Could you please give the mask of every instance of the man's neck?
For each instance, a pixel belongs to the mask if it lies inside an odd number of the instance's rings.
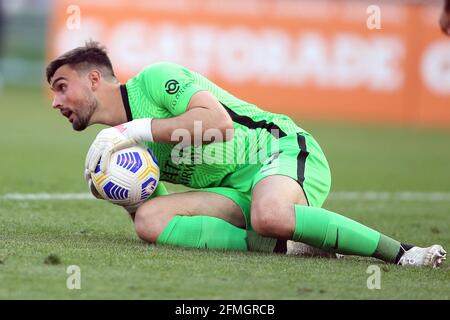
[[[92,123],[98,123],[107,125],[111,126],[115,126],[124,123],[128,121],[125,107],[120,87],[120,83],[119,82],[106,85],[102,93],[97,97],[99,105],[95,114],[92,118]]]

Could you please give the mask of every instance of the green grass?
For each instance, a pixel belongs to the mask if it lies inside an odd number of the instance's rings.
[[[2,199],[0,205],[0,299],[83,299],[97,298],[118,299],[414,299],[450,299],[450,270],[448,262],[439,270],[407,269],[381,263],[373,259],[347,257],[342,260],[308,259],[271,254],[216,252],[154,246],[143,243],[136,237],[131,220],[118,208],[101,201],[15,201]],[[450,191],[450,131],[314,122],[305,120],[299,122],[317,138],[326,153],[333,171],[333,191]],[[8,193],[67,192],[88,192],[82,176],[85,153],[91,141],[100,127],[88,129],[85,133],[74,132],[67,121],[50,108],[50,100],[40,91],[9,89],[0,98],[0,195]],[[362,201],[328,200],[325,207],[356,219],[402,241],[420,244],[440,243],[450,248],[450,201]],[[365,272],[371,263],[382,267],[381,290],[368,290],[366,284],[369,275]],[[67,290],[68,265],[78,265],[81,269],[81,290]]]

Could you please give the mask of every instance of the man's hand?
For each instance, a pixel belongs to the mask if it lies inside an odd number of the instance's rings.
[[[136,145],[137,143],[135,139],[124,134],[123,133],[120,126],[105,129],[100,132],[92,144],[88,152],[86,157],[85,166],[86,170],[90,173],[94,172],[100,160],[100,170],[105,173],[109,162],[111,155],[116,151],[130,147]]]
[[[444,7],[440,17],[440,19],[439,21],[441,29],[445,34],[450,35],[450,1],[448,0],[446,0],[444,4]]]
[[[100,170],[105,173],[111,156],[115,152],[130,147],[134,146],[141,141],[153,141],[151,130],[151,118],[144,119],[139,119],[128,122],[115,127],[104,129],[99,133],[90,148],[87,155],[85,165],[86,170],[91,173],[95,171],[97,165],[100,160]]]

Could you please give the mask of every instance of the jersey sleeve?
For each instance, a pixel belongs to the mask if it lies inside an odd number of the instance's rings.
[[[158,63],[150,66],[145,69],[142,74],[145,84],[147,92],[155,103],[161,107],[166,108],[174,117],[185,112],[191,98],[196,92],[205,90],[195,83],[193,73],[188,69],[176,64],[170,63]]]

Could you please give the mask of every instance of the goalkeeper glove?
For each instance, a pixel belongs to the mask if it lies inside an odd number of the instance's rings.
[[[145,119],[139,119],[128,122],[115,127],[104,129],[100,131],[89,150],[86,157],[85,168],[90,172],[94,172],[100,160],[100,170],[105,173],[111,156],[115,152],[135,145],[140,141],[153,141],[153,138],[151,130],[151,118],[147,118]]]

